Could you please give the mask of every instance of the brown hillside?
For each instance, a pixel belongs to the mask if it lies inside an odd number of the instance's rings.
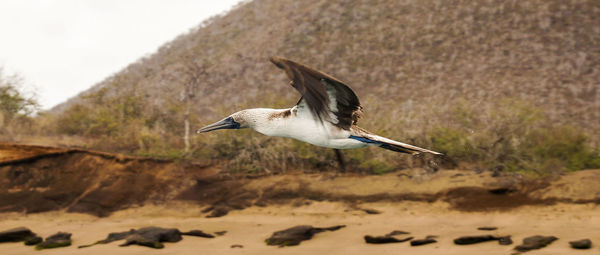
[[[531,100],[549,109],[551,113],[571,118],[583,124],[598,125],[600,109],[598,94],[600,38],[600,3],[593,1],[445,1],[398,2],[394,1],[257,1],[241,5],[224,16],[214,18],[190,32],[165,45],[156,53],[137,62],[96,86],[149,96],[158,104],[167,97],[177,98],[182,86],[161,77],[175,68],[188,53],[196,63],[206,66],[207,74],[200,84],[201,98],[194,102],[198,113],[215,113],[209,117],[219,117],[223,113],[214,109],[214,102],[241,105],[267,91],[290,98],[290,105],[297,96],[284,83],[283,75],[266,61],[269,55],[282,55],[315,66],[347,81],[366,102],[370,98],[384,98],[387,104],[415,108],[406,101],[443,103],[460,98],[482,102],[508,96]],[[115,88],[109,86],[121,79],[132,82],[127,86]],[[428,100],[438,95],[446,99],[441,102]]]
[[[510,126],[494,124],[506,115],[502,108],[510,107],[525,108],[524,117],[511,108],[506,125],[531,126],[530,119],[546,119],[538,126],[572,125],[591,135],[591,145],[597,144],[600,127],[600,83],[600,2],[596,1],[403,1],[381,0],[377,1],[343,0],[277,1],[255,0],[236,7],[225,15],[213,18],[163,46],[155,53],[136,62],[73,99],[53,109],[63,123],[78,122],[59,131],[94,136],[104,135],[125,137],[118,150],[147,152],[161,146],[180,148],[185,102],[181,99],[187,85],[197,86],[191,109],[192,129],[214,121],[245,107],[290,107],[300,97],[287,83],[283,73],[266,60],[269,56],[279,55],[313,66],[345,81],[356,91],[367,114],[360,124],[366,128],[401,140],[448,151],[429,137],[438,127],[464,129],[464,133],[490,137],[480,147],[493,147],[500,141],[516,140],[498,132],[516,133]],[[194,149],[214,148],[215,140],[232,138],[228,133],[194,138]],[[247,150],[238,153],[254,154],[273,140],[259,136],[244,134],[252,137],[253,143],[242,146]],[[78,116],[89,116],[95,114],[95,125],[86,124]],[[278,142],[288,149],[300,150],[291,142]],[[490,129],[496,138],[484,133],[483,128]],[[290,156],[278,155],[272,160],[281,160]],[[530,118],[529,114],[538,110],[542,113]]]

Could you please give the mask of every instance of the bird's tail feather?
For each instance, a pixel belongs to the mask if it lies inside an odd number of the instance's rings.
[[[367,143],[375,144],[382,148],[398,152],[410,154],[414,155],[425,152],[426,153],[430,153],[436,155],[442,155],[441,153],[429,150],[408,144],[403,143],[396,141],[383,137],[369,133],[363,133],[361,132],[360,136],[351,135],[350,138],[358,140]]]
[[[389,150],[397,152],[405,153],[413,155],[420,153],[419,151],[408,149],[404,147],[392,144],[386,143],[384,143],[379,146],[380,147]]]

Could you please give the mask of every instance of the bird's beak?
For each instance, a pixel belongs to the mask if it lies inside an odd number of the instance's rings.
[[[239,129],[240,127],[240,123],[236,122],[232,117],[228,117],[215,123],[209,125],[197,130],[196,133],[200,133],[207,132],[220,129]]]

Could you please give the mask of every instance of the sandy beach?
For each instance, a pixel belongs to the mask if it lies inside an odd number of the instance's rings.
[[[38,251],[21,243],[0,243],[0,255],[49,254],[276,254],[513,254],[515,246],[522,243],[523,238],[535,235],[554,236],[559,239],[544,248],[526,254],[598,254],[600,239],[600,185],[600,170],[586,170],[539,178],[534,178],[512,173],[498,174],[457,169],[432,172],[422,169],[410,169],[384,175],[373,175],[290,172],[283,174],[250,177],[230,175],[210,166],[182,165],[172,162],[79,150],[62,150],[53,148],[4,145],[0,151],[0,174],[9,177],[0,182],[1,194],[0,231],[18,227],[27,227],[40,236],[47,237],[60,231],[72,233],[72,246]],[[176,228],[182,231],[201,230],[207,233],[228,231],[213,238],[186,236],[177,243],[165,243],[163,250],[139,246],[119,247],[123,240],[81,249],[77,246],[91,244],[106,238],[109,233],[126,231],[149,226]],[[347,226],[338,230],[319,233],[297,246],[281,247],[266,245],[265,240],[274,233],[298,225],[311,225],[315,227]],[[364,235],[382,236],[395,230],[411,232],[401,237],[420,239],[433,234],[438,242],[412,248],[408,242],[385,244],[366,244]],[[458,246],[452,241],[460,236],[487,235],[512,236],[513,245],[501,245],[496,241]],[[569,241],[591,238],[593,245],[590,250],[574,250],[569,245]],[[492,231],[480,231],[478,227],[498,227]],[[243,248],[231,248],[239,244]]]
[[[408,254],[511,254],[515,245],[520,244],[523,238],[532,235],[553,235],[560,238],[547,247],[527,254],[598,254],[597,242],[590,250],[574,250],[568,246],[568,241],[589,238],[594,242],[600,241],[600,229],[596,227],[600,224],[599,206],[590,204],[575,205],[571,204],[559,204],[551,206],[527,206],[507,212],[469,213],[452,210],[444,203],[405,202],[401,203],[369,203],[361,206],[378,210],[383,213],[372,215],[352,208],[343,203],[329,202],[315,202],[297,207],[287,205],[283,206],[254,207],[243,210],[230,212],[228,216],[217,218],[204,218],[200,207],[185,203],[157,206],[147,206],[120,211],[109,217],[102,218],[76,213],[54,212],[26,215],[15,213],[0,214],[0,229],[24,226],[45,237],[59,231],[72,232],[73,245],[69,247],[40,251],[45,254],[196,254]],[[159,250],[140,246],[118,247],[121,241],[79,249],[76,246],[92,243],[105,238],[108,232],[117,232],[149,225],[178,228],[183,231],[197,229],[210,233],[228,231],[223,235],[211,239],[187,236],[182,241],[175,243],[165,243],[165,248]],[[320,227],[342,224],[348,226],[337,231],[316,234],[313,239],[302,242],[299,246],[285,247],[267,246],[264,242],[273,232],[297,225],[305,224]],[[394,230],[411,232],[407,236],[422,238],[428,235],[436,235],[439,242],[419,247],[411,247],[408,242],[388,244],[366,244],[363,235],[382,235]],[[456,246],[452,240],[460,236],[479,234],[511,235],[514,245],[502,246],[493,241],[479,244]],[[20,255],[36,253],[33,247],[25,246],[21,243],[5,243],[0,245],[3,255]],[[499,230],[481,231],[476,229],[483,226],[496,226]],[[235,244],[241,244],[244,248],[230,248]]]

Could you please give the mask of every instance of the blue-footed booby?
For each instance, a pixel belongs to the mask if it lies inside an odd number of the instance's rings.
[[[197,133],[207,132],[219,129],[232,129],[251,128],[258,132],[268,136],[287,137],[295,139],[319,146],[337,149],[349,149],[376,146],[393,151],[411,154],[427,153],[436,154],[440,153],[379,136],[365,130],[357,126],[357,122],[362,114],[362,108],[358,98],[350,88],[338,79],[299,63],[280,57],[271,57],[270,61],[279,68],[284,70],[290,80],[290,85],[296,89],[302,96],[294,107],[286,109],[257,108],[238,111],[215,123],[199,129]]]

